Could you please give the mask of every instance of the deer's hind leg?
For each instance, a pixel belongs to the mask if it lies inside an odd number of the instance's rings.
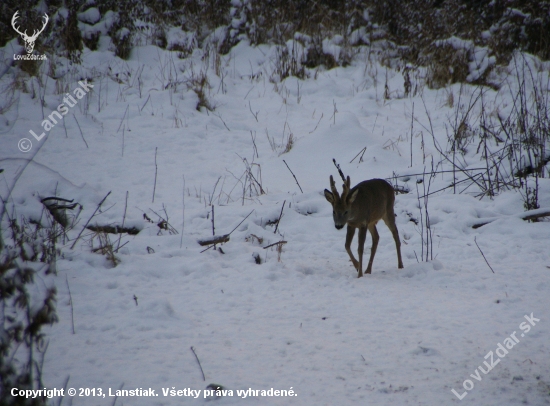
[[[401,251],[400,249],[401,245],[398,230],[396,226],[394,213],[392,209],[383,219],[386,224],[390,230],[393,236],[395,242],[398,260],[398,268],[404,268],[401,255]]]
[[[371,234],[372,238],[371,254],[370,257],[368,265],[365,273],[370,274],[371,274],[373,261],[375,256],[379,240],[379,235],[376,228],[376,223],[373,223],[368,225],[368,229]],[[363,238],[363,242],[365,241],[366,233],[366,228],[364,229],[365,237]],[[362,248],[360,245],[360,249]]]
[[[348,225],[347,228],[346,240],[345,244],[345,248],[354,266],[358,271],[360,270],[359,265],[359,263],[354,256],[350,248],[355,234],[355,227],[352,227]]]

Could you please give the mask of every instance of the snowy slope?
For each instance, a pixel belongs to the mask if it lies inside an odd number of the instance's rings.
[[[42,118],[58,107],[63,97],[52,80],[46,82],[45,105],[23,92],[1,139],[2,197],[28,157],[37,154],[19,180],[11,198],[18,216],[35,216],[42,210],[37,196],[55,195],[79,201],[84,207],[72,239],[110,190],[102,212],[93,219],[101,224],[123,223],[143,228],[137,236],[123,236],[118,267],[90,250],[90,234],[85,233],[74,249],[64,246],[56,280],[59,322],[46,330],[49,340],[42,379],[48,388],[77,388],[101,388],[104,394],[118,389],[153,388],[158,397],[117,397],[116,405],[202,404],[210,399],[164,395],[163,389],[202,390],[216,382],[234,394],[217,400],[218,404],[375,405],[509,405],[550,403],[550,355],[548,310],[550,303],[550,222],[528,223],[514,216],[524,210],[521,195],[512,191],[480,200],[474,187],[458,195],[450,189],[429,196],[434,259],[423,263],[420,227],[410,220],[420,216],[415,174],[401,184],[412,192],[398,195],[395,206],[405,268],[398,271],[394,242],[386,226],[379,224],[380,240],[372,274],[358,279],[344,249],[345,232],[334,229],[330,205],[322,194],[330,175],[340,179],[331,159],[335,158],[354,184],[370,178],[421,173],[440,158],[426,129],[429,112],[436,137],[443,146],[446,141],[445,125],[454,110],[445,103],[449,90],[457,94],[460,86],[438,91],[423,88],[421,96],[403,97],[403,75],[360,57],[351,67],[311,71],[309,79],[272,80],[276,48],[265,46],[253,48],[242,42],[218,62],[196,51],[187,61],[153,46],[136,47],[130,61],[120,61],[106,51],[85,52],[81,68],[58,63],[58,74],[66,92],[72,92],[85,77],[94,87],[48,135],[25,154],[17,149],[18,140],[41,128]],[[252,212],[222,247],[224,254],[211,249],[202,253],[197,240],[212,235],[210,201],[215,205],[215,234],[227,234]],[[515,331],[518,341],[488,374],[476,372],[486,356]],[[190,87],[203,72],[208,78],[207,96],[215,111],[195,110],[199,97]],[[115,402],[114,396],[64,398],[62,405],[107,405]],[[295,397],[238,396],[237,390],[294,390]],[[167,214],[178,235],[158,230],[156,213]],[[550,207],[550,182],[540,178],[540,207]],[[452,173],[435,177],[431,191],[450,185]],[[531,314],[538,319],[525,335],[519,325]],[[506,108],[508,95],[490,90],[489,95]],[[483,166],[473,148],[466,158],[471,167]],[[475,230],[470,226],[483,217],[499,219]],[[258,195],[259,186],[246,177],[247,164],[266,193]],[[281,240],[287,240],[280,257],[274,248],[261,248]],[[277,219],[286,201],[277,233],[269,223]],[[282,153],[291,133],[295,142],[289,152]],[[205,382],[191,348],[195,350],[205,374]],[[410,139],[413,103],[415,115],[412,144]],[[387,76],[390,100],[383,99]],[[475,386],[466,392],[463,381],[468,380]],[[474,238],[494,271],[487,266]],[[282,159],[295,174],[302,192]],[[460,401],[452,391],[467,395]],[[475,90],[466,86],[467,98]],[[254,263],[258,252],[263,264]],[[145,222],[144,213],[156,223]]]

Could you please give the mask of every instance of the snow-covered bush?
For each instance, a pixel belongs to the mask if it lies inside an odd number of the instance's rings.
[[[38,40],[48,44],[51,52],[64,51],[73,61],[78,61],[83,42],[91,50],[97,49],[103,36],[108,36],[115,54],[124,59],[128,58],[133,45],[147,43],[176,50],[186,56],[196,47],[202,47],[211,42],[211,36],[215,34],[219,53],[226,54],[240,41],[245,40],[254,45],[269,43],[284,45],[298,34],[309,39],[304,45],[303,61],[305,66],[312,68],[323,65],[328,69],[350,64],[356,53],[353,48],[383,40],[385,45],[399,50],[392,58],[399,57],[415,65],[430,67],[430,83],[437,87],[458,81],[483,82],[493,65],[509,63],[515,49],[533,53],[543,59],[550,59],[550,5],[546,2],[513,0],[509,2],[472,3],[455,0],[428,2],[424,0],[397,1],[347,0],[340,2],[325,0],[310,2],[303,0],[290,2],[259,0],[241,0],[223,1],[187,0],[167,1],[139,0],[129,3],[110,0],[100,2],[90,1],[69,2],[64,6],[52,4],[46,6],[37,0],[27,0],[24,5],[28,12],[22,16],[22,24],[31,29],[42,13],[47,12],[52,16],[55,29],[48,28],[47,34]],[[10,27],[10,18],[16,10],[15,5],[4,3],[0,7],[0,47],[17,35]],[[193,41],[170,44],[170,32],[174,28],[193,35]]]
[[[37,389],[43,387],[41,374],[43,359],[49,343],[41,331],[43,326],[57,322],[56,303],[56,290],[53,279],[56,253],[55,238],[51,239],[51,231],[55,232],[55,227],[44,229],[37,223],[33,224],[25,220],[19,221],[10,218],[9,227],[11,234],[9,239],[3,234],[0,255],[0,308],[2,317],[0,319],[0,405],[17,405],[22,403],[18,397],[10,396],[12,388],[25,389]],[[27,400],[26,405],[46,405],[45,396]]]

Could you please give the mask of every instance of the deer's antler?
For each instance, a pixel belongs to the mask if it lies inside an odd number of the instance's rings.
[[[35,40],[39,34],[43,32],[49,20],[49,18],[47,14],[45,13],[44,17],[43,15],[44,21],[43,26],[38,32],[34,31],[32,37],[29,39],[34,40]]]
[[[330,175],[330,184],[332,193],[336,199],[340,197],[338,191],[337,191],[335,183],[332,175]]]
[[[341,199],[344,200],[346,199],[350,189],[350,178],[348,175],[345,182],[343,185],[343,190],[342,194]]]
[[[16,32],[22,36],[26,37],[26,29],[24,33],[21,32],[15,24],[18,17],[18,11],[16,11],[12,18],[12,22],[11,20],[12,26]]]
[[[19,16],[18,15],[18,11],[16,11],[12,18],[12,26],[17,33],[21,35],[24,39],[31,41],[36,40],[39,34],[43,32],[49,20],[49,18],[47,14],[43,15],[44,20],[43,27],[38,31],[34,30],[33,35],[29,37],[26,33],[26,30],[22,33],[16,25],[16,21]]]

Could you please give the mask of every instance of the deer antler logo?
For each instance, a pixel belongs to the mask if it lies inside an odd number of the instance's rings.
[[[49,20],[49,18],[47,14],[44,15],[44,20],[43,27],[38,31],[34,30],[32,36],[28,36],[26,32],[21,32],[16,25],[16,21],[18,17],[18,12],[17,10],[13,16],[11,23],[14,30],[19,34],[20,34],[25,43],[25,47],[28,54],[32,53],[34,48],[35,42],[39,34],[43,32]]]

